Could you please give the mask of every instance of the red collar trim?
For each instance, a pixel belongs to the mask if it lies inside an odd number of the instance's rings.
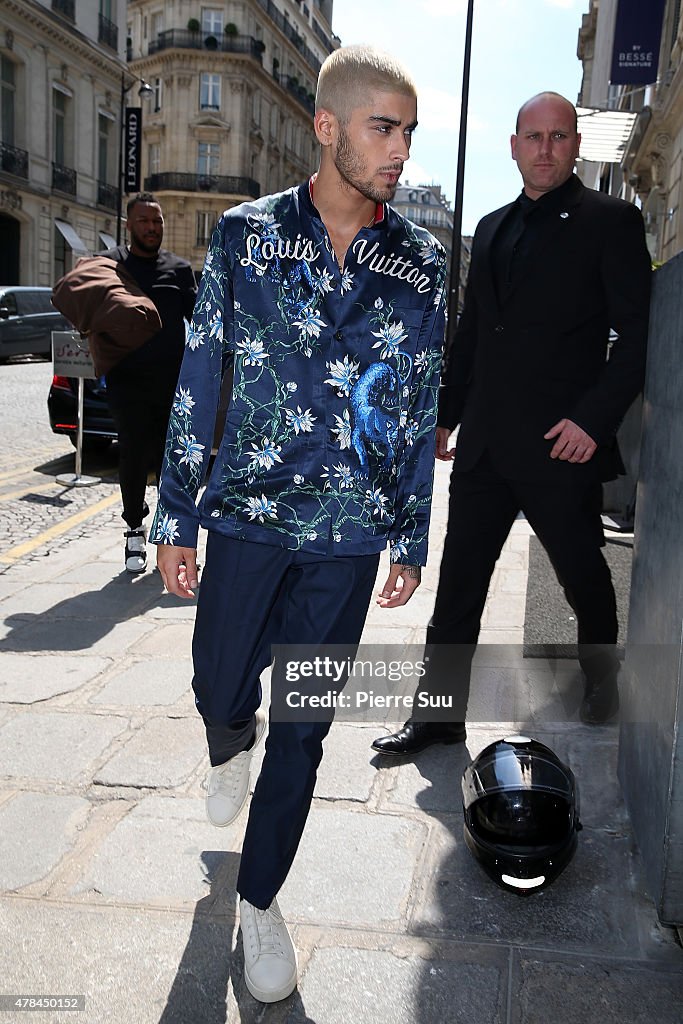
[[[384,204],[378,202],[376,205],[373,223],[373,226],[383,222],[385,218],[385,211]],[[313,186],[315,181],[317,178],[317,172],[310,177],[308,185],[309,185],[309,195],[312,203],[315,207]]]

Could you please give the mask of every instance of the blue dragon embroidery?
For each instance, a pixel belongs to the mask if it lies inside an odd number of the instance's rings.
[[[351,442],[360,462],[359,476],[369,476],[369,462],[373,452],[382,457],[381,468],[389,471],[395,457],[398,432],[398,414],[391,409],[398,409],[399,379],[396,369],[386,363],[372,363],[351,389],[350,400],[352,423]]]

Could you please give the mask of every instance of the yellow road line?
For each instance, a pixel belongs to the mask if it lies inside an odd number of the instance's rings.
[[[69,489],[67,485],[58,482],[56,478],[52,478],[50,482],[41,484],[37,482],[34,487],[29,484],[12,492],[3,493],[0,489],[0,502],[11,500],[28,494],[37,493],[56,487],[63,490]],[[102,471],[94,470],[94,474],[103,480],[114,476],[114,470],[108,470]]]
[[[30,463],[24,463],[14,467],[11,471],[6,471],[0,472],[0,481],[4,481],[10,479],[18,477],[30,472],[35,471],[35,467],[36,463],[40,464],[40,457],[35,457]]]
[[[86,508],[49,528],[30,540],[0,553],[0,563],[14,562],[50,540],[67,532],[74,527],[94,516],[101,511],[120,501],[119,491]]]

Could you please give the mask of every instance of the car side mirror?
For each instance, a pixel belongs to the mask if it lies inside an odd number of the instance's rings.
[[[11,316],[10,311],[7,307],[1,306],[0,305],[0,319],[7,319]]]

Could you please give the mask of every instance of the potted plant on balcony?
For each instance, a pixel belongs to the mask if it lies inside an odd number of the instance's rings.
[[[214,35],[210,35],[205,38],[204,43],[206,49],[211,50],[216,50],[218,47],[218,40]]]
[[[200,30],[200,25],[199,21],[195,18],[189,18],[187,25],[187,30],[194,34],[198,33]]]
[[[239,34],[236,24],[230,22],[225,25],[224,31],[226,35],[231,36],[235,36]]]

